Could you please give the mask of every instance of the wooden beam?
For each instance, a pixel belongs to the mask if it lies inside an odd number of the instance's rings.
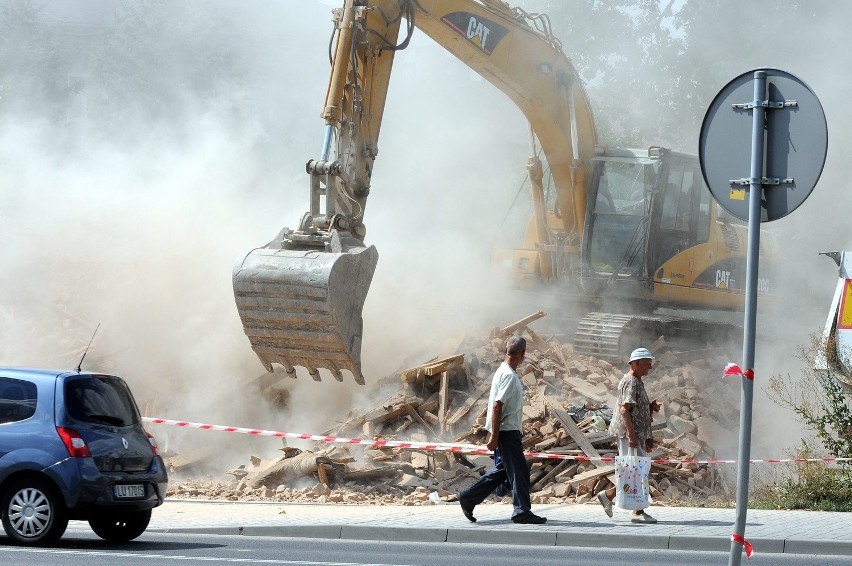
[[[584,436],[585,438],[590,444],[595,445],[616,442],[616,437],[607,431],[594,431]],[[652,423],[651,431],[654,431],[666,428],[667,424],[666,420],[657,420]]]
[[[464,354],[460,354],[439,360],[438,360],[424,367],[425,374],[428,376],[435,376],[445,372],[450,369],[461,367],[464,361]]]
[[[666,341],[664,336],[659,336],[648,348],[652,353],[656,353],[659,350],[665,345]]]
[[[454,412],[447,420],[447,426],[451,429],[469,412],[474,405],[482,396],[485,392],[490,390],[491,382],[487,380],[482,382],[478,388],[472,392],[468,398],[459,409]]]
[[[529,327],[525,327],[525,329],[535,345],[544,353],[551,352],[556,355],[563,367],[567,367],[567,361],[558,345],[552,345],[543,339]]]
[[[606,400],[604,395],[597,389],[581,378],[573,376],[564,377],[564,382],[570,386],[575,392],[580,394],[594,402],[600,404],[604,403]]]
[[[501,329],[496,333],[500,336],[507,336],[513,333],[517,330],[526,326],[530,323],[547,315],[544,311],[539,311],[522,319]]]
[[[583,473],[573,476],[568,482],[569,484],[574,485],[590,479],[608,475],[613,473],[615,469],[613,465],[605,465],[595,469],[589,470]]]
[[[319,464],[317,468],[319,483],[326,485],[329,485],[328,472],[326,466],[329,466],[326,464]]]
[[[452,368],[461,367],[464,361],[464,354],[458,354],[447,358],[431,360],[420,365],[405,370],[400,373],[401,380],[405,383],[409,383],[414,381],[423,376],[436,376]]]
[[[442,433],[445,430],[446,426],[447,413],[449,401],[449,384],[448,373],[445,371],[441,373],[439,395],[439,409],[438,411],[439,429]]]
[[[366,421],[379,422],[383,424],[397,420],[403,415],[407,413],[406,404],[416,409],[419,407],[420,401],[417,397],[410,396],[398,400],[386,406],[380,406],[363,415],[362,422]]]
[[[423,419],[419,413],[411,405],[406,403],[404,405],[409,416],[424,426],[431,435],[434,436],[434,432],[427,422]]]
[[[568,465],[572,463],[571,461],[566,459],[567,460],[563,460],[556,465],[543,477],[534,484],[531,488],[531,492],[537,491],[544,487],[549,481],[559,473],[565,469]]]
[[[599,461],[600,455],[585,436],[579,429],[570,415],[559,406],[558,401],[552,398],[548,397],[546,401],[549,408],[560,422],[566,431],[583,451],[588,457],[593,458],[591,461],[596,467],[602,468],[607,465]]]
[[[531,339],[532,343],[543,353],[551,349],[550,345],[535,332],[528,327],[524,327],[524,331],[528,334]]]

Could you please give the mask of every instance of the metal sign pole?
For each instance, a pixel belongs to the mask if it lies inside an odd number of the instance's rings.
[[[737,218],[748,222],[744,296],[743,368],[734,367],[742,377],[742,383],[735,529],[731,536],[730,566],[739,566],[743,549],[751,556],[751,546],[744,538],[748,501],[757,305],[758,287],[758,265],[761,223],[781,219],[802,204],[814,188],[824,166],[828,140],[825,116],[818,99],[811,89],[795,76],[779,69],[763,68],[744,73],[732,80],[716,95],[705,116],[699,142],[699,158],[704,179],[717,204]],[[771,285],[771,271],[761,287],[768,291]],[[748,166],[750,173],[749,178],[739,178]],[[751,102],[743,101],[752,95]]]
[[[761,204],[763,190],[765,133],[765,108],[763,104],[767,99],[767,71],[759,70],[754,73],[754,104],[752,120],[752,143],[751,154],[748,235],[743,346],[743,368],[741,404],[735,528],[731,544],[729,565],[740,566],[744,539],[748,501],[753,393],[753,371],[754,364],[756,325]]]

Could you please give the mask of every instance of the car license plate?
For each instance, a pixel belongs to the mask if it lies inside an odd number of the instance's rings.
[[[126,485],[123,484],[119,485],[115,485],[114,488],[116,498],[141,498],[145,496],[145,492],[144,485],[137,484]]]

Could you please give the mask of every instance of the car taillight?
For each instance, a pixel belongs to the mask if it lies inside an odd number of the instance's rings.
[[[62,427],[56,427],[56,429],[71,457],[80,458],[86,458],[91,456],[89,449],[82,437],[73,429]]]
[[[156,440],[155,439],[150,433],[146,432],[149,442],[150,443],[152,452],[154,456],[158,456],[160,455]]]

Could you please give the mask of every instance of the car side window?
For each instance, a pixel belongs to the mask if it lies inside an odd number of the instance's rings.
[[[37,395],[37,389],[35,384],[22,380],[4,377],[0,377],[0,424],[22,421],[31,417],[35,414]]]

